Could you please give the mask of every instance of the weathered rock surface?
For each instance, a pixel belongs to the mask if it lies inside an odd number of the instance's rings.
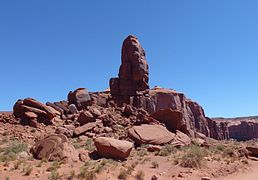
[[[150,96],[145,106],[148,112],[152,114],[153,117],[157,119],[166,124],[167,128],[170,130],[175,131],[175,129],[179,130],[193,137],[194,137],[194,132],[200,132],[206,135],[206,136],[210,136],[210,133],[208,125],[207,119],[201,106],[194,102],[188,99],[181,93],[179,93],[173,90],[161,88],[154,88],[149,91]]]
[[[222,130],[222,132],[226,133],[227,134],[227,138],[224,139],[228,139],[245,140],[249,140],[254,138],[258,138],[258,116],[249,116],[251,117],[247,117],[229,118],[213,118],[212,120],[218,124],[224,123],[225,124],[226,124]]]
[[[74,104],[70,104],[68,107],[70,112],[73,114],[74,114],[78,113],[78,109],[77,108]]]
[[[28,124],[32,123],[30,122],[33,121],[38,121],[48,125],[48,124],[52,124],[52,120],[56,115],[49,107],[42,103],[37,101],[37,100],[31,98],[27,98],[23,100],[18,100],[15,104],[13,108],[13,115],[16,117],[21,119],[23,123]]]
[[[125,103],[130,104],[130,101],[137,101],[138,92],[143,90],[149,89],[148,80],[149,80],[148,65],[145,56],[145,51],[141,46],[138,40],[135,36],[129,35],[124,41],[122,47],[122,63],[120,67],[119,72],[118,78],[110,78],[110,91],[113,98],[119,105]]]
[[[30,151],[36,159],[46,159],[49,161],[58,161],[65,160],[70,161],[68,160],[74,161],[78,161],[79,159],[79,155],[77,151],[75,149],[69,142],[69,141],[65,135],[51,135],[39,141],[34,144]]]
[[[91,98],[88,92],[85,88],[79,88],[74,91],[70,91],[68,95],[68,104],[75,104],[76,106],[79,110],[84,109],[89,105],[91,104]]]
[[[186,146],[191,144],[191,138],[187,135],[180,131],[176,130],[176,134],[175,137],[171,143],[173,146],[177,147],[181,147]]]
[[[81,126],[90,122],[94,122],[96,120],[92,114],[88,111],[84,110],[86,111],[82,111],[79,115],[78,119],[77,120]]]
[[[74,129],[74,134],[73,132],[74,136],[78,136],[84,134],[88,131],[92,130],[93,128],[97,126],[97,122],[90,122],[86,124],[85,124],[82,126],[80,126]]]
[[[137,126],[133,126],[133,127],[129,129],[128,134],[129,138],[136,142],[138,144],[146,144],[161,145],[169,143],[174,139],[175,135],[167,130],[166,128],[160,125],[152,125],[142,124],[144,125]]]
[[[141,107],[148,111],[155,118],[166,125],[169,130],[173,132],[177,129],[193,137],[195,131],[200,132],[208,136],[210,136],[217,133],[211,134],[208,121],[205,116],[203,109],[199,104],[188,99],[182,93],[178,93],[172,90],[159,88],[155,88],[149,91],[148,78],[148,65],[145,57],[145,53],[136,37],[132,36],[128,36],[124,41],[122,48],[122,63],[119,70],[119,78],[110,78],[110,92],[114,101],[121,107],[124,103],[129,104],[135,107]],[[128,111],[130,115],[130,109],[126,109],[127,113]]]
[[[229,138],[229,134],[227,124],[227,122],[213,120],[207,117],[208,125],[210,132],[210,137],[214,138],[218,140],[230,139]]]
[[[129,156],[131,151],[133,148],[133,143],[129,142],[129,141],[113,139],[114,138],[103,137],[99,137],[94,140],[94,144],[96,147],[98,154],[103,157],[121,159],[125,159]]]
[[[152,117],[158,120],[166,125],[166,128],[172,132],[175,132],[177,130],[185,130],[186,126],[185,122],[183,120],[183,113],[181,111],[169,109],[161,109],[152,114]]]

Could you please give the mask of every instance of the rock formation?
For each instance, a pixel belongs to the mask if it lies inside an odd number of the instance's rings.
[[[149,76],[148,65],[146,59],[146,55],[138,40],[135,36],[129,35],[124,41],[122,46],[121,65],[119,69],[118,78],[110,78],[110,89],[103,92],[89,92],[84,88],[79,88],[74,91],[70,91],[66,100],[52,103],[48,101],[45,105],[30,98],[17,101],[15,105],[13,114],[28,124],[36,127],[38,122],[42,122],[45,124],[51,124],[54,117],[56,117],[59,124],[64,124],[56,130],[59,133],[64,133],[70,137],[85,135],[92,136],[109,136],[118,135],[120,139],[127,138],[127,133],[126,128],[119,130],[118,126],[126,127],[139,126],[143,124],[158,125],[164,126],[172,133],[179,131],[191,137],[195,137],[198,132],[210,137],[217,139],[225,139],[229,138],[229,134],[234,131],[233,125],[228,133],[228,125],[224,122],[217,122],[206,117],[203,109],[198,103],[186,98],[183,93],[179,93],[171,89],[157,88],[150,89],[148,84]]]
[[[252,116],[250,117],[229,118],[213,118],[212,120],[218,124],[219,124],[223,123],[227,125],[222,129],[222,132],[226,132],[227,134],[227,139],[245,140],[249,140],[254,138],[258,138],[258,116]]]
[[[42,122],[47,125],[50,124],[52,124],[52,119],[56,116],[55,111],[54,111],[50,108],[44,104],[34,99],[30,98],[27,98],[23,100],[18,100],[15,104],[13,108],[13,113],[16,117],[21,119],[22,121],[22,123],[29,124],[35,127],[37,122]]]
[[[207,119],[201,106],[197,103],[190,100],[186,98],[184,94],[177,92],[173,90],[160,88],[154,88],[149,91],[149,96],[150,96],[147,100],[147,105],[146,103],[147,110],[151,115],[151,116],[155,118],[166,125],[166,126],[170,131],[175,132],[175,130],[179,130],[193,137],[195,136],[195,132],[199,132],[204,134],[210,137],[210,132],[208,124]]]
[[[138,96],[141,96],[145,93],[142,91],[148,90],[149,86],[148,82],[149,78],[148,65],[145,56],[145,51],[141,46],[138,40],[135,36],[129,35],[124,41],[122,47],[122,63],[120,67],[119,72],[118,78],[110,78],[110,91],[113,98],[120,106],[124,103],[138,105]]]

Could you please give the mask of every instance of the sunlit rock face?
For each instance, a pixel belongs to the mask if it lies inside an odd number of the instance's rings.
[[[149,88],[148,80],[149,80],[148,64],[147,63],[144,50],[135,36],[129,35],[124,41],[122,47],[122,52],[121,59],[122,63],[120,66],[119,71],[118,78],[110,78],[110,89],[113,99],[119,104],[127,103],[128,104],[134,104],[136,107],[139,100],[138,96],[143,96]]]

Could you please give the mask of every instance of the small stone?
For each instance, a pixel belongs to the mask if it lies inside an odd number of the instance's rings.
[[[31,127],[38,128],[39,124],[36,120],[30,120],[30,123],[29,124]]]
[[[81,137],[80,135],[78,139],[81,141],[85,141],[89,139],[87,136],[83,135],[81,135]]]
[[[162,147],[157,145],[149,145],[151,146],[147,147],[147,149],[149,152],[153,152],[160,151]]]
[[[83,150],[82,149],[79,153],[79,157],[80,161],[85,162],[89,160],[88,153],[87,151]]]
[[[28,152],[24,151],[23,151],[19,153],[19,157],[22,158],[28,158],[29,156]]]
[[[73,114],[74,114],[78,113],[78,109],[77,108],[74,104],[70,104],[68,107],[70,112]]]
[[[106,127],[104,128],[105,132],[107,132],[108,133],[113,131],[112,128],[108,127]]]
[[[159,178],[155,175],[154,174],[151,178],[151,180],[157,180]]]
[[[201,180],[210,180],[210,178],[208,177],[202,177]]]
[[[89,137],[90,138],[96,137],[95,136],[96,134],[95,133],[87,132],[84,134]]]
[[[91,108],[90,110],[91,114],[95,117],[99,117],[101,114],[101,112],[96,108]]]
[[[179,172],[178,177],[183,178],[184,176],[180,173]]]

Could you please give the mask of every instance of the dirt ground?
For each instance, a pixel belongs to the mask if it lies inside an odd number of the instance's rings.
[[[174,151],[161,155],[154,152],[149,152],[143,147],[134,149],[129,157],[126,161],[118,161],[110,159],[96,158],[88,155],[94,150],[94,146],[86,139],[79,138],[70,140],[77,150],[85,155],[83,161],[75,162],[49,162],[42,160],[36,160],[28,153],[30,148],[36,140],[41,138],[46,135],[54,132],[55,128],[50,126],[43,127],[39,129],[34,128],[17,124],[0,123],[0,152],[2,152],[0,161],[0,179],[25,179],[53,179],[98,179],[102,180],[113,179],[156,179],[163,180],[172,179],[179,180],[183,179],[188,180],[199,180],[203,177],[208,177],[215,180],[253,180],[258,179],[258,161],[245,158],[237,158],[233,156],[224,156],[225,152],[215,153],[211,153],[203,158],[200,162],[199,167],[183,167],[180,164],[180,158],[182,154],[188,151],[183,149]],[[14,155],[9,153],[6,159],[3,153],[8,148],[5,147],[9,147],[9,151],[18,152]],[[228,147],[229,144],[222,145],[226,142],[218,142],[224,147]],[[22,150],[18,151],[23,145],[27,147]],[[200,149],[201,151],[206,149]]]

